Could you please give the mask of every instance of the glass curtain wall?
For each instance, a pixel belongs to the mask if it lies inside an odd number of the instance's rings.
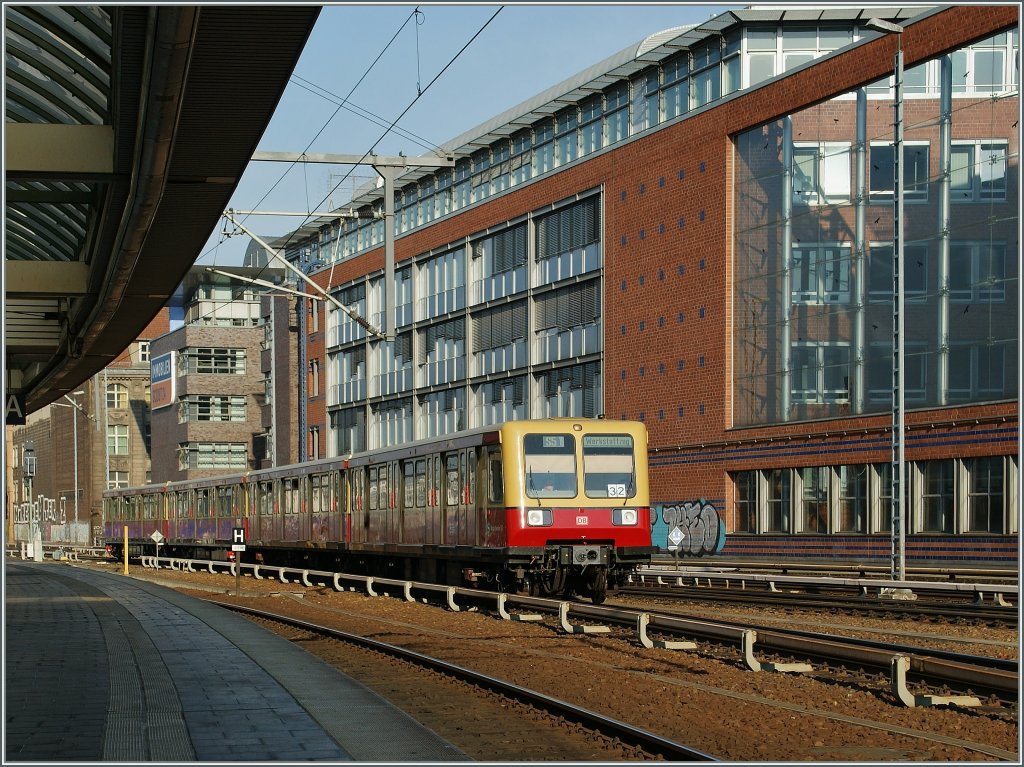
[[[889,411],[892,406],[893,325],[894,171],[893,89],[891,77],[736,136],[735,317],[735,426],[759,425]],[[1018,397],[1019,161],[1019,112],[1016,31],[1009,31],[908,69],[904,96],[903,199],[905,327],[904,362],[906,407],[922,408],[1011,399]]]

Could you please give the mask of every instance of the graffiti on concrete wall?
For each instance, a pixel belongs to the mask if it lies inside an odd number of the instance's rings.
[[[652,533],[654,545],[677,556],[684,557],[696,557],[718,553],[723,549],[725,542],[726,525],[714,505],[701,499],[696,501],[684,501],[662,504],[655,506],[657,513]]]

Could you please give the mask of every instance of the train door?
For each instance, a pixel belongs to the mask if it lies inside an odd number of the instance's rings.
[[[160,529],[159,510],[159,495],[154,493],[148,493],[142,496],[142,509],[143,527],[142,534],[148,536]]]
[[[447,545],[453,545],[458,542],[459,534],[459,514],[461,505],[462,489],[462,480],[460,470],[460,454],[456,452],[445,453],[444,460],[444,498],[442,542]]]
[[[370,492],[370,485],[368,480],[367,469],[361,467],[356,469],[349,469],[347,474],[350,485],[351,498],[350,503],[351,518],[350,535],[349,541],[366,542],[369,528]]]
[[[192,491],[185,489],[177,491],[176,523],[177,525],[177,540],[190,541],[195,538],[195,526],[194,513],[192,505]]]
[[[309,509],[310,531],[309,541],[322,546],[328,539],[329,535],[328,523],[330,506],[329,491],[330,474],[315,474],[310,477],[310,502]]]
[[[300,540],[302,503],[301,502],[301,483],[299,478],[284,478],[279,481],[281,515],[283,527],[282,540],[294,542]]]
[[[204,543],[210,543],[213,539],[213,514],[214,510],[210,495],[211,491],[209,488],[198,488],[195,490],[196,498],[196,511],[195,515],[196,527],[195,539]]]
[[[416,507],[415,467],[416,463],[415,459],[409,459],[401,462],[402,490],[401,517],[402,539],[404,543],[414,544],[423,542],[423,518],[422,510]]]
[[[228,485],[216,488],[216,502],[214,540],[225,541],[231,541],[231,530],[236,515],[235,501],[240,485]]]
[[[482,520],[479,532],[479,540],[483,546],[507,546],[507,509],[504,492],[503,465],[500,445],[493,445],[486,448],[483,471],[485,485],[484,500],[481,506],[481,514]]]
[[[274,483],[270,481],[256,482],[256,498],[259,520],[259,540],[265,543],[280,539],[280,532],[277,528],[276,504],[274,494]]]
[[[424,462],[425,506],[424,525],[424,543],[437,545],[442,542],[442,525],[441,456],[435,454],[425,457]]]

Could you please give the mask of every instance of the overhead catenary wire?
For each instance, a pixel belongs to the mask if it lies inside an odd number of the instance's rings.
[[[495,19],[503,7],[499,7],[471,38],[455,54],[430,82],[417,95],[387,127],[384,132],[362,156],[362,161],[370,156],[378,143],[395,128],[397,124],[430,87],[440,78]],[[342,101],[346,102],[375,66],[418,10],[418,7],[403,23]],[[331,198],[332,194],[351,176],[355,166],[344,174],[328,193],[314,208],[318,208]],[[303,153],[307,152],[312,145],[320,136],[343,106],[339,105],[316,134],[305,147]],[[282,181],[294,164],[290,163],[288,168],[261,198],[255,207],[260,205]],[[271,260],[258,270],[257,277],[270,267]],[[219,307],[229,302],[214,306],[211,312],[216,312]],[[290,239],[285,241],[280,249],[282,250],[289,244]],[[309,221],[308,216],[303,224]]]

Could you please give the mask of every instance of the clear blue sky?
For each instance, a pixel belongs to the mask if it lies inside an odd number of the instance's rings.
[[[415,156],[426,153],[431,144],[440,145],[571,76],[657,32],[676,26],[698,23],[735,6],[678,3],[648,4],[475,5],[469,4],[419,5],[418,25],[410,18],[416,5],[328,5],[322,11],[275,114],[258,148],[263,151],[362,154],[372,149],[378,154]],[[283,211],[322,211],[348,202],[353,185],[375,175],[369,166],[354,169],[359,178],[340,182],[354,167],[252,162],[232,198],[231,207],[240,210]],[[241,235],[222,242],[218,224],[200,258],[200,264],[239,265],[250,238]],[[304,219],[253,215],[245,225],[262,236],[282,235],[302,224]],[[405,112],[397,126],[418,138],[391,132],[362,115],[337,106],[346,95],[353,107],[373,113],[385,127]],[[316,90],[329,92],[334,98],[326,98]]]

